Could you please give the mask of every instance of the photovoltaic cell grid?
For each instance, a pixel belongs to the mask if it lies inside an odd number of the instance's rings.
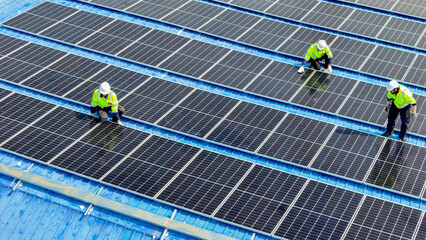
[[[325,146],[321,148],[333,128],[333,125],[268,108],[180,85],[159,79],[149,78],[145,75],[116,67],[102,64],[98,71],[89,76],[82,65],[76,63],[81,62],[91,68],[97,66],[95,61],[69,54],[65,57],[62,52],[35,44],[29,44],[5,58],[6,62],[1,65],[0,77],[6,80],[22,82],[18,77],[35,66],[48,72],[53,72],[55,77],[48,80],[37,75],[45,76],[43,71],[27,79],[23,84],[55,94],[66,92],[63,88],[71,89],[62,96],[84,103],[90,102],[92,91],[105,80],[123,88],[116,91],[124,96],[119,95],[120,102],[130,111],[125,114],[133,117],[193,135],[282,160],[312,167],[361,181],[365,178],[378,150],[383,138],[339,127],[330,137]],[[311,79],[318,78],[319,85],[315,82],[308,84],[299,92],[302,96],[310,95],[311,91],[320,91],[327,81],[335,81],[334,76],[330,78],[328,74],[317,73],[306,76]],[[29,48],[36,53],[42,53],[45,58],[57,62],[49,67],[47,62],[40,62],[36,65],[26,61],[24,53],[29,54]],[[337,81],[334,92],[328,98],[340,103],[341,98],[335,97],[338,93],[348,91],[347,85],[355,84],[354,81]],[[401,177],[401,182],[412,178],[416,174],[422,177],[425,173],[416,165]],[[417,181],[414,188],[404,188],[398,190],[410,194],[420,194]],[[13,64],[5,64],[11,61],[18,62],[19,71]],[[414,161],[420,161],[422,154],[413,156]],[[14,38],[3,35],[1,39],[6,38],[13,42]],[[36,54],[30,54],[34,59],[39,59]],[[381,185],[377,180],[370,183]],[[19,55],[19,61],[12,56]],[[372,152],[360,151],[365,148]],[[339,161],[345,157],[348,161]],[[134,86],[140,86],[135,91]],[[379,109],[382,113],[381,104]],[[306,102],[310,101],[307,97]]]
[[[422,37],[422,34],[426,24],[410,20],[403,19],[399,17],[388,16],[380,13],[371,12],[346,6],[331,3],[305,0],[279,2],[275,3],[270,1],[261,0],[258,4],[253,6],[252,2],[247,1],[235,1],[229,2],[230,4],[268,13],[273,15],[287,18],[312,24],[362,35],[369,37],[381,39],[405,45],[415,47],[418,39]],[[285,9],[288,11],[277,11],[276,8],[281,9]],[[257,6],[270,6],[263,9]],[[287,14],[290,10],[293,14]],[[305,14],[294,14],[305,12]]]
[[[346,236],[349,239],[411,239],[418,222],[418,220],[420,212],[411,209],[400,205],[391,204],[388,202],[370,197],[367,196]]]
[[[113,43],[128,41],[121,38],[124,26],[131,32],[136,31],[142,27],[138,25],[111,20],[112,23],[84,41],[82,45],[86,47],[93,47],[92,49],[109,53],[122,52],[123,57],[147,64],[155,64],[163,68],[225,85],[242,89],[282,100],[290,100],[293,93],[298,91],[302,85],[308,86],[313,85],[309,91],[314,92],[318,82],[324,81],[321,88],[327,87],[329,80],[324,77],[314,76],[308,81],[311,71],[301,77],[295,72],[293,66],[238,52],[204,43],[194,41],[171,34],[154,30],[146,35],[140,40],[127,47],[119,47],[123,44],[114,45]],[[342,94],[338,99],[330,98],[320,110],[328,110],[334,113],[339,107],[340,101],[335,101],[344,99]],[[421,127],[426,119],[422,113],[412,126],[412,132],[424,134],[425,128]],[[393,68],[388,74],[401,73],[402,66],[396,67],[394,63],[382,65],[376,69],[385,69],[381,72],[386,72],[386,68]],[[125,86],[130,80],[124,80],[128,77],[120,73],[117,77],[113,77],[112,82],[123,82]],[[379,112],[376,107],[363,109],[365,116],[372,116]],[[350,115],[355,113],[358,106],[354,105],[349,108],[343,106],[342,111]],[[371,118],[366,121],[382,124],[386,121],[381,117]],[[104,37],[111,38],[111,34],[115,34],[115,40],[108,44],[100,40]],[[311,102],[297,101],[303,105],[313,106]],[[106,49],[96,44],[100,42],[110,46]],[[372,97],[379,103],[384,101],[368,94],[367,98]],[[330,88],[316,92],[335,91],[341,91]],[[348,79],[338,77],[339,81],[352,81]],[[51,9],[57,4],[47,3]],[[344,93],[348,92],[350,85],[344,88]],[[375,62],[369,63],[364,66],[371,67]],[[91,19],[96,18],[96,14],[90,14]],[[47,84],[43,84],[46,89],[52,87]],[[163,47],[160,42],[168,42]],[[85,41],[94,44],[85,45]],[[39,79],[35,82],[41,83],[43,81]],[[73,24],[68,27],[75,28]],[[81,88],[76,91],[81,93]],[[310,99],[315,100],[315,95]],[[421,74],[420,70],[415,74]],[[423,97],[419,97],[420,103]],[[180,45],[180,50],[176,51]],[[298,101],[298,96],[294,99]],[[410,60],[405,62],[409,64]]]
[[[386,1],[364,0],[346,0],[342,2],[356,2],[356,4],[358,4],[373,7],[380,9],[391,10],[391,11],[419,17],[426,18],[426,8],[421,0],[406,0],[400,1],[396,0]]]
[[[341,236],[356,208],[360,204],[361,194],[311,181],[303,188],[307,179],[211,152],[107,122],[99,123],[89,116],[18,94],[13,94],[2,101],[9,109],[13,109],[22,115],[13,116],[8,113],[0,117],[2,122],[12,121],[19,131],[12,137],[9,132],[1,131],[1,147],[53,165],[130,190],[150,196],[158,195],[158,199],[238,224],[278,236],[289,236],[302,237],[307,232],[324,236]],[[413,213],[408,220],[413,222],[418,221],[419,210],[406,208]],[[25,103],[35,108],[29,110]],[[337,230],[333,232],[328,231],[335,229],[337,223]],[[296,233],[295,226],[301,230]],[[42,114],[42,118],[34,119]],[[295,206],[290,208],[292,201]]]
[[[269,75],[278,73],[276,69],[284,68],[284,64],[275,63],[267,67],[270,61],[261,58],[239,53],[222,48],[199,42],[191,43],[184,47],[177,53],[168,58],[166,57],[174,48],[163,50],[157,47],[150,46],[151,42],[163,42],[162,39],[169,40],[166,42],[171,42],[176,46],[188,43],[188,39],[183,38],[164,33],[154,30],[153,33],[146,36],[144,42],[147,44],[134,44],[129,47],[119,47],[124,42],[128,42],[120,37],[116,37],[114,41],[110,42],[108,49],[98,49],[98,43],[106,40],[100,41],[101,38],[111,39],[111,31],[106,27],[100,31],[106,31],[106,34],[97,33],[87,39],[81,45],[89,48],[85,42],[94,43],[89,45],[95,50],[103,51],[109,53],[122,52],[123,57],[153,65],[158,63],[161,67],[189,75],[198,77],[235,87],[239,87],[248,86],[249,81],[261,71]],[[293,90],[298,87],[291,83],[287,83],[275,80],[276,85],[268,85],[269,89],[264,89],[261,79],[265,77],[260,76],[260,81],[256,81],[250,85],[248,90],[250,90],[275,97],[278,96],[287,96],[284,91]],[[224,65],[230,62],[239,67],[246,65],[245,69],[237,69]],[[133,24],[125,23],[129,27],[129,32],[141,27]],[[224,53],[226,57],[220,63],[213,67],[211,67]],[[49,9],[57,6],[49,6],[53,3],[47,3]],[[289,69],[287,64],[287,71],[280,74],[287,74]],[[122,31],[114,33],[119,36]],[[67,25],[72,29],[75,25]],[[155,37],[156,41],[149,41]],[[64,22],[73,20],[66,19]],[[235,81],[237,76],[239,81]],[[175,40],[168,39],[173,37]],[[295,75],[294,71],[290,71]],[[63,9],[63,6],[58,7]],[[98,16],[91,14],[95,17]],[[282,91],[277,91],[283,89]]]
[[[426,217],[424,216],[423,215],[423,219],[422,221],[418,232],[416,236],[416,240],[418,240],[425,239],[426,237]]]
[[[387,140],[374,165],[371,172],[366,181],[375,185],[382,186],[391,189],[404,192],[410,192],[418,196],[422,196],[424,189],[424,184],[426,181],[425,177],[426,164],[424,161],[426,154],[426,149],[411,145],[406,145],[398,141]]]
[[[177,8],[175,0],[170,2],[146,1],[140,2],[132,6],[118,8],[116,0],[109,1],[89,1],[92,3],[144,16],[150,17],[182,26],[268,49],[298,56],[304,56],[309,45],[313,43],[313,39],[323,39],[327,41],[332,49],[334,58],[334,64],[356,70],[417,84],[424,85],[419,79],[410,77],[410,63],[405,63],[406,59],[410,59],[414,62],[413,58],[420,55],[386,47],[376,50],[377,45],[370,43],[296,26],[281,22],[259,17],[245,13],[219,7],[201,2],[190,1]],[[309,10],[315,6],[319,8],[324,5],[337,10],[323,18],[326,23],[335,23],[329,19],[335,16],[336,11],[341,13],[344,17],[353,17],[354,19],[344,20],[340,19],[344,31],[359,31],[355,34],[364,34],[368,31],[370,35],[378,34],[386,41],[397,39],[403,43],[410,42],[418,48],[426,49],[426,35],[422,32],[424,28],[420,23],[392,17],[356,9],[352,14],[347,14],[348,10],[340,10],[348,7],[321,2],[316,2],[304,0],[297,0],[284,3],[263,1],[262,9],[266,7],[267,12],[282,16],[292,16],[295,20],[311,18],[314,24],[318,24],[318,15],[321,11],[313,12]],[[382,52],[393,55],[393,59],[379,58],[374,58],[375,65],[380,65],[380,69],[367,68],[365,62],[371,56],[378,55]],[[233,1],[232,4],[241,6],[252,5],[252,1]],[[151,9],[160,9],[161,14]],[[366,19],[370,19],[370,23],[365,23]],[[397,72],[397,74],[389,74],[389,72]],[[378,17],[384,23],[379,23]],[[420,69],[422,75],[424,70]],[[398,61],[398,65],[393,64]],[[383,27],[386,22],[387,26]]]

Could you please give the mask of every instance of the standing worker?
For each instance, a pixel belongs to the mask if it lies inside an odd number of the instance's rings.
[[[124,112],[124,108],[118,104],[118,100],[116,95],[112,90],[111,92],[110,86],[107,82],[103,82],[98,89],[95,90],[92,97],[91,106],[91,114],[93,114],[97,111],[101,121],[108,121],[108,112],[112,112],[112,121],[117,123],[123,125],[120,120],[121,117]]]
[[[385,110],[389,110],[387,128],[386,132],[381,135],[387,137],[392,136],[397,116],[400,114],[401,123],[401,127],[399,137],[404,143],[408,140],[406,138],[407,126],[410,120],[410,109],[412,108],[414,118],[418,117],[417,116],[416,109],[417,109],[416,102],[408,88],[405,87],[399,84],[397,81],[393,80],[388,83],[387,88],[387,102]]]
[[[332,53],[331,51],[324,40],[321,40],[317,43],[315,43],[310,46],[305,56],[305,58],[302,64],[302,65],[297,72],[301,75],[304,71],[305,70],[304,66],[309,60],[310,64],[310,68],[312,67],[316,70],[320,70],[321,68],[320,61],[324,60],[325,64],[324,67],[324,71],[325,73],[329,73],[331,74],[332,69],[331,65],[332,61]]]

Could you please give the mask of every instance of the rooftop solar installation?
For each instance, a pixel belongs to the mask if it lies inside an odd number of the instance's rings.
[[[424,202],[426,195],[426,147],[380,136],[377,132],[350,126],[355,124],[382,129],[388,115],[383,113],[386,91],[384,82],[393,79],[424,90],[424,22],[385,12],[402,6],[403,1],[372,6],[384,10],[375,12],[357,5],[372,5],[367,0],[350,4],[338,4],[345,1],[287,1],[207,0],[199,1],[77,0],[73,2],[46,1],[5,21],[0,36],[0,101],[4,109],[0,117],[0,147],[3,151],[162,203],[214,220],[253,231],[253,239],[425,239],[426,233]],[[299,76],[296,66],[203,39],[212,37],[242,43],[249,49],[272,51],[289,56],[303,57],[309,45],[319,39],[326,39],[333,50],[335,64],[354,71],[368,73],[368,79],[353,75],[333,75],[309,69]],[[125,127],[111,122],[101,122],[86,112],[94,90],[104,81],[109,82],[125,110]],[[148,24],[144,25],[108,16],[95,10],[100,6],[115,9],[124,14],[190,29],[202,37],[192,38]],[[426,142],[425,94],[416,95],[418,117],[409,123],[409,135]],[[162,75],[142,72],[129,67],[129,63],[160,70]],[[82,110],[62,106],[63,101],[78,105]],[[329,116],[330,120],[316,119],[312,112]],[[416,16],[419,12],[406,10],[400,13]],[[357,38],[344,36],[341,31],[361,36]],[[27,92],[43,94],[39,100]],[[392,44],[375,43],[375,38]],[[186,80],[169,79],[168,74]],[[104,56],[124,63],[104,60]],[[304,110],[294,114],[292,107]],[[135,125],[149,126],[149,131]],[[274,101],[268,106],[261,101]],[[208,88],[220,87],[220,92]]]
[[[145,1],[118,7],[115,0],[107,1],[95,1],[84,1],[139,15],[172,23],[184,27],[208,33],[213,35],[296,56],[303,57],[312,40],[325,39],[329,44],[335,57],[334,64],[347,68],[380,76],[422,85],[425,86],[423,82],[418,83],[418,78],[406,77],[416,56],[424,56],[412,52],[400,51],[383,45],[378,48],[376,44],[307,28],[250,14],[229,9],[224,9],[218,6],[196,1],[189,1],[177,8],[174,6],[179,3],[175,1]],[[349,13],[345,10],[339,26],[342,32],[350,32],[371,37],[371,39],[382,39],[387,42],[391,39],[399,44],[412,46],[421,49],[426,49],[423,45],[426,41],[425,30],[426,24],[388,16],[357,9],[353,9],[354,12]],[[317,1],[301,0],[303,1],[277,2],[263,1],[268,8],[261,13],[285,9],[283,13],[288,18],[294,17],[294,20],[305,22],[310,18],[313,25],[321,25],[318,21],[318,13],[330,12],[320,8],[324,5],[329,5],[333,8],[346,9],[347,7]],[[335,23],[329,17],[335,17],[339,11],[335,9],[323,18],[327,23]],[[250,1],[234,1],[230,4],[244,7],[253,5]],[[367,63],[371,56],[377,56],[381,54],[392,56],[392,58],[373,58]],[[161,9],[160,13],[151,9]],[[383,24],[377,19],[382,18]],[[289,11],[298,16],[287,13]],[[422,77],[425,71],[421,70]],[[397,61],[399,65],[392,64]],[[364,32],[369,30],[369,34]]]
[[[290,238],[301,238],[313,236],[321,236],[327,238],[341,237],[348,228],[348,234],[364,233],[361,228],[371,229],[370,222],[363,222],[364,213],[370,218],[385,217],[396,212],[404,217],[393,222],[403,231],[398,231],[391,225],[381,223],[386,229],[374,226],[382,234],[390,234],[403,237],[413,236],[414,230],[411,224],[419,220],[421,211],[384,201],[380,201],[367,197],[367,201],[361,201],[366,197],[361,194],[339,188],[293,175],[245,161],[233,158],[108,122],[99,123],[92,117],[19,94],[12,94],[1,102],[9,109],[14,108],[19,115],[1,116],[2,124],[12,122],[16,127],[11,133],[2,131],[1,139],[5,139],[0,143],[3,148],[37,160],[46,163],[167,202],[227,221],[281,237]],[[364,209],[371,208],[370,204],[385,204],[389,212],[372,212]],[[29,106],[40,111],[28,111]],[[356,218],[350,226],[351,218]]]
[[[384,143],[384,138],[356,131],[281,111],[173,83],[95,61],[39,45],[22,43],[22,48],[14,52],[6,53],[0,77],[6,80],[18,82],[24,85],[83,103],[86,103],[91,96],[91,92],[103,81],[107,80],[116,86],[116,92],[120,97],[124,106],[131,105],[129,116],[164,127],[230,146],[282,160],[302,165],[365,182],[369,176],[369,183],[394,189],[420,197],[423,185],[422,179],[426,177],[422,164],[424,152],[409,155],[403,154],[399,158],[412,160],[415,164],[399,170],[403,181],[411,182],[412,186],[400,188],[383,184],[373,179],[371,169],[376,169],[384,175],[392,175],[396,172],[380,171],[380,163],[390,166],[395,164],[391,162],[377,160],[378,156],[386,155],[381,148]],[[309,74],[308,78],[319,78],[311,84],[306,84],[303,88],[311,92],[312,84],[324,83],[325,74],[317,72]],[[336,104],[334,114],[346,107],[338,107],[347,97],[339,99],[331,95],[326,99]],[[336,79],[337,83],[334,87],[353,83],[350,79],[344,80]],[[27,65],[31,75],[21,80],[22,72],[26,72]],[[308,95],[304,89],[298,94]],[[377,106],[376,110],[381,113],[382,109]],[[13,38],[3,36],[12,42]],[[43,70],[32,71],[36,67]],[[338,160],[342,158],[347,160],[343,162]],[[323,110],[322,106],[317,106],[317,108]],[[355,98],[360,102],[364,100]],[[418,180],[412,182],[417,176]],[[375,91],[374,86],[369,86]],[[346,88],[346,94],[350,90]]]
[[[310,94],[323,88],[327,91],[332,91],[333,97],[329,97],[326,101],[331,101],[332,112],[356,118],[381,125],[386,122],[386,115],[377,116],[378,110],[382,103],[386,91],[384,87],[378,87],[368,84],[367,88],[361,89],[365,84],[353,81],[353,86],[358,91],[353,91],[350,84],[341,89],[326,88],[330,81],[336,82],[352,82],[346,78],[321,76],[319,73],[312,75],[311,70],[301,77],[294,71],[294,66],[232,50],[153,29],[149,29],[136,24],[122,23],[116,27],[112,24],[120,22],[111,18],[100,17],[99,21],[108,21],[97,25],[98,32],[94,32],[80,40],[81,46],[106,53],[175,72],[251,92],[286,101],[297,101],[299,96],[292,97],[292,93],[304,94],[306,90],[298,90],[311,85],[309,90]],[[406,68],[395,63],[375,62],[370,58],[363,67],[381,71],[381,74],[392,75],[403,74],[400,70]],[[61,26],[61,31],[52,30],[53,38],[73,43],[69,36],[75,32],[77,25],[71,23],[66,28]],[[426,117],[420,109],[420,116],[410,125],[412,131],[421,135],[426,135],[425,121]],[[143,29],[144,35],[135,41],[124,39],[122,35],[126,32],[138,31],[134,29]],[[354,101],[351,94],[361,94],[361,98],[367,97],[368,104],[376,107],[364,107],[363,101]],[[59,4],[45,3],[35,8],[37,9],[46,6],[48,12],[56,8],[65,8]],[[98,15],[80,11],[75,14],[84,14],[94,22]],[[312,103],[317,98],[313,96],[309,102],[299,100],[297,103],[311,107]],[[341,101],[336,101],[336,93],[343,90],[349,94],[342,94]],[[366,95],[362,92],[376,87],[378,92]],[[420,108],[424,108],[424,96],[417,97]],[[393,59],[383,52],[376,58]],[[28,26],[39,23],[27,21],[20,21]],[[57,24],[60,25],[71,20],[72,16]],[[358,110],[360,105],[364,116],[359,116]],[[392,71],[386,72],[386,67],[392,67]],[[374,63],[381,63],[380,67],[375,67]],[[25,13],[15,18],[24,17]],[[84,25],[77,28],[86,29]],[[321,110],[330,106],[325,105]],[[8,22],[18,21],[13,19]],[[342,102],[346,105],[339,106]],[[392,54],[398,54],[397,50]]]

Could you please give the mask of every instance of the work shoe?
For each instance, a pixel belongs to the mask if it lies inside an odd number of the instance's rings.
[[[385,137],[389,137],[393,135],[393,134],[388,132],[384,132],[381,136]]]
[[[407,138],[406,137],[402,137],[402,139],[400,136],[401,141],[406,142],[407,142]]]

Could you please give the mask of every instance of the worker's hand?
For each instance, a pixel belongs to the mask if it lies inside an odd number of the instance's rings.
[[[324,69],[324,72],[327,73],[328,73],[328,69]]]
[[[413,113],[413,118],[416,119],[418,115],[417,113]]]
[[[301,66],[297,72],[297,73],[301,74],[304,73],[304,66]]]
[[[387,104],[386,103],[384,111],[385,113],[389,110],[390,106]]]
[[[328,73],[331,74],[332,72],[332,66],[328,66]]]

